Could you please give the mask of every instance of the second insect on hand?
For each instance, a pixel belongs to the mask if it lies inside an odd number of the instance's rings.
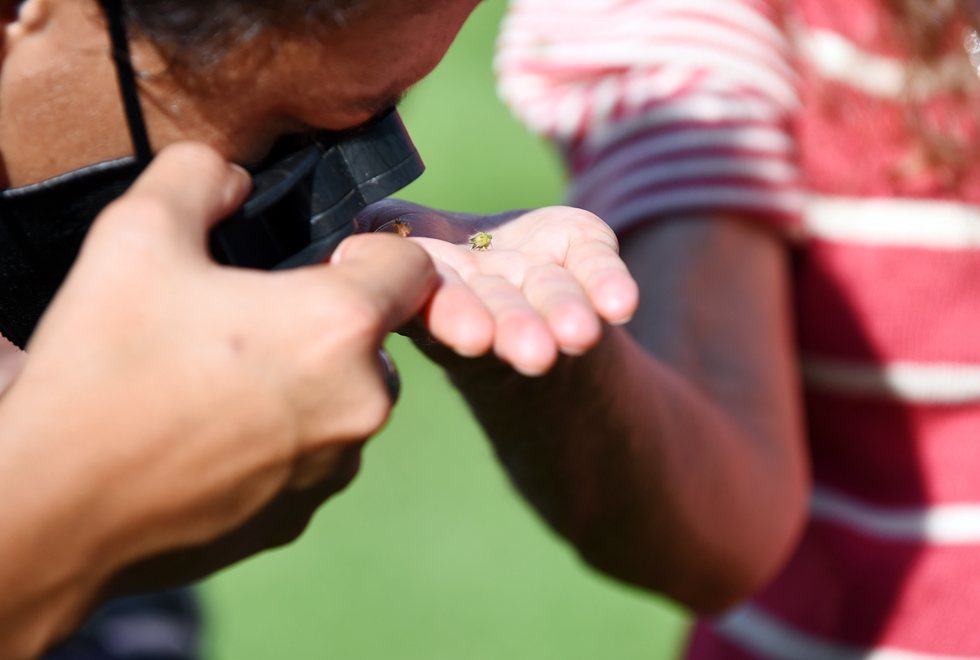
[[[594,346],[602,335],[602,321],[617,325],[630,320],[638,302],[638,287],[618,255],[618,242],[612,230],[596,216],[580,209],[559,207],[481,215],[444,212],[397,200],[385,200],[365,209],[357,218],[360,231],[397,231],[396,227],[411,226],[410,240],[416,241],[430,254],[441,277],[442,294],[430,305],[423,319],[431,336],[463,357],[474,357],[492,350],[496,356],[522,374],[532,376],[544,374],[554,365],[560,353],[579,355]]]

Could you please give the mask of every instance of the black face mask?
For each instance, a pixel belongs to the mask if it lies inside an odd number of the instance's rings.
[[[365,206],[390,195],[420,176],[425,169],[397,113],[393,111],[359,129],[341,132],[323,132],[312,137],[281,139],[269,157],[251,170],[254,191],[241,209],[214,229],[210,239],[211,252],[218,262],[236,266],[269,269],[296,267],[325,261],[339,242],[354,231],[353,217]],[[90,166],[38,184],[0,192],[0,333],[23,349],[36,325],[70,269],[93,220],[112,201],[124,193],[152,159],[132,71],[119,0],[102,0],[109,23],[119,79],[136,156]]]

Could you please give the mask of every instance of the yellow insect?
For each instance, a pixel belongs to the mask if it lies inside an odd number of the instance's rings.
[[[396,235],[403,237],[409,237],[411,233],[412,228],[410,223],[406,221],[394,221],[390,223],[390,225]]]
[[[492,242],[491,244],[492,234],[482,232],[478,232],[470,238],[469,241],[473,250],[487,250],[492,248]]]

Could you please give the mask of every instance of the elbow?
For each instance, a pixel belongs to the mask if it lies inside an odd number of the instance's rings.
[[[580,548],[580,556],[591,567],[620,582],[665,596],[695,614],[702,616],[715,616],[723,613],[750,597],[766,584],[779,568],[768,570],[758,562],[756,566],[734,566],[719,560],[712,565],[693,565],[690,560],[681,565],[650,567],[629,566],[622,562],[609,562],[608,557]]]
[[[788,481],[779,498],[772,499],[779,504],[760,510],[745,511],[741,516],[732,516],[730,524],[692,525],[689,521],[654,521],[638,527],[619,525],[595,529],[573,541],[584,561],[600,571],[620,581],[665,595],[699,615],[711,616],[723,613],[761,590],[783,569],[797,547],[808,520],[810,485],[808,477]]]
[[[664,585],[664,593],[699,615],[714,616],[721,614],[749,598],[767,586],[785,567],[798,547],[809,518],[810,485],[808,480],[801,480],[788,492],[781,506],[766,510],[767,524],[755,526],[754,533],[735,538],[715,539],[703,545],[704,553],[691,553],[689,562],[677,561],[683,570],[673,571]]]
[[[768,584],[783,566],[786,558],[771,552],[766,558],[760,558],[734,566],[720,561],[714,567],[675,579],[665,585],[663,593],[697,615],[711,617],[720,615],[750,598]]]

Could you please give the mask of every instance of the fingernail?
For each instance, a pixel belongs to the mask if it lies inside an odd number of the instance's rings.
[[[539,378],[543,376],[547,373],[548,369],[536,368],[530,368],[523,365],[512,365],[512,368],[519,374],[528,378]]]
[[[242,167],[234,163],[229,163],[232,174],[229,178],[225,190],[225,196],[227,204],[236,207],[241,204],[245,197],[251,189],[252,183],[251,177],[247,171]]]

